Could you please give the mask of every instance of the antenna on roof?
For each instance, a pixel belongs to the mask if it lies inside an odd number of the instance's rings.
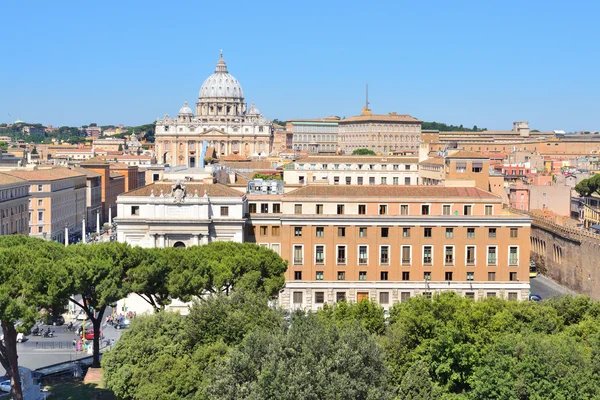
[[[366,85],[366,101],[365,108],[367,109],[369,108],[368,93],[368,82]]]

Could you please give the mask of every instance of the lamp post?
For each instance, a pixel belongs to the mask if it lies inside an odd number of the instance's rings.
[[[100,213],[101,212],[97,211],[96,216],[96,231],[99,236],[100,233]]]
[[[85,244],[86,244],[86,227],[85,222],[86,222],[85,218],[83,218],[82,223],[82,243]]]

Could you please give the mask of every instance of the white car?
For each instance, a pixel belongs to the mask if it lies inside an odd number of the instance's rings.
[[[25,341],[25,335],[22,333],[18,333],[16,339],[17,343],[21,343]]]
[[[87,320],[89,319],[88,315],[84,312],[81,312],[81,313],[77,315],[76,319],[82,321]]]

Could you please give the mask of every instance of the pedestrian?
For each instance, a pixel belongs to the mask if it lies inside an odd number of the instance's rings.
[[[115,343],[115,339],[113,339],[115,338],[111,339],[111,349],[113,347]]]
[[[77,340],[75,339],[73,339],[73,343],[72,341],[74,351],[77,351]]]
[[[77,343],[77,351],[81,351],[82,349],[82,343],[80,339]]]
[[[84,351],[87,353],[89,345],[88,346],[87,340],[84,345]]]

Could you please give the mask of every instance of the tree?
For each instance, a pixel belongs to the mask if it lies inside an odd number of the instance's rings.
[[[34,147],[31,152],[32,155],[38,154],[37,148],[35,147]]]
[[[246,337],[240,346],[232,351],[229,356],[211,366],[207,371],[207,381],[206,398],[222,400],[237,399],[382,399],[391,398],[391,392],[387,382],[387,373],[381,348],[374,337],[356,323],[345,329],[323,323],[312,314],[296,316],[288,330],[275,333],[257,330]]]
[[[8,150],[8,143],[4,141],[0,141],[0,149],[5,150],[5,151]]]
[[[364,299],[357,303],[338,302],[330,306],[325,304],[322,309],[317,312],[318,317],[326,321],[330,321],[342,326],[351,323],[359,322],[368,332],[378,334],[383,334],[385,330],[385,320],[383,308],[376,302],[368,299]]]
[[[19,400],[23,399],[22,391],[18,369],[18,361],[16,341],[18,332],[27,333],[35,323],[39,316],[38,310],[43,307],[48,308],[54,305],[66,302],[67,295],[64,285],[59,284],[67,279],[65,271],[57,267],[62,259],[64,247],[54,242],[49,242],[20,235],[12,235],[0,237],[0,322],[5,340],[0,341],[0,362],[10,377],[12,398]]]
[[[76,300],[74,295],[70,297],[70,301],[79,306],[87,315],[92,323],[94,332],[93,347],[93,358],[92,367],[96,368],[100,367],[99,354],[100,327],[106,307],[129,295],[126,280],[128,271],[142,262],[142,252],[140,248],[133,248],[125,244],[114,242],[108,243],[89,244],[85,245],[80,244],[67,247],[68,257],[65,264],[70,276],[70,293],[81,295],[81,301]]]
[[[366,156],[376,155],[376,154],[373,150],[365,148],[360,148],[353,151],[352,155],[368,155]]]
[[[578,183],[575,187],[576,192],[584,197],[588,197],[595,193],[600,194],[600,175],[595,175],[589,178],[584,179]]]
[[[214,242],[207,245],[191,247],[186,249],[184,259],[176,267],[171,274],[169,283],[173,297],[188,300],[204,292],[228,294],[234,287],[240,289],[245,288],[264,293],[268,296],[275,296],[282,289],[285,282],[284,273],[287,267],[287,262],[270,249],[252,243]]]
[[[427,364],[424,360],[417,360],[409,369],[404,376],[398,391],[398,398],[406,400],[431,400],[439,398],[439,393],[430,376]]]
[[[286,126],[286,122],[280,120],[276,118],[271,121],[275,124],[276,124],[280,125],[284,127]]]

